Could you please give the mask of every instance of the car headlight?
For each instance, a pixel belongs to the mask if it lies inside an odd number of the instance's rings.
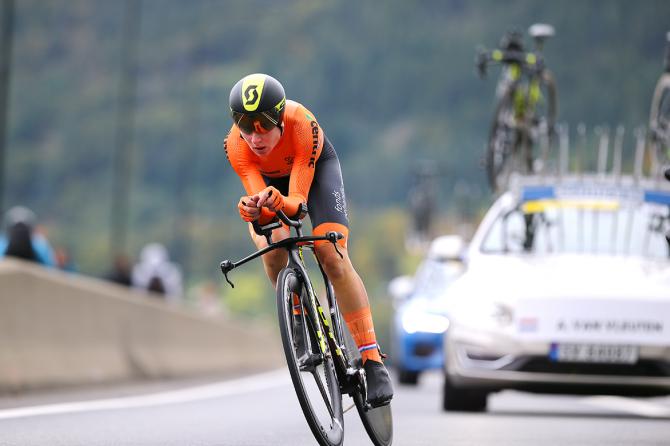
[[[407,333],[412,334],[417,332],[436,333],[444,333],[449,326],[449,322],[448,318],[442,315],[427,313],[419,311],[407,311],[402,317],[402,324],[403,328]]]

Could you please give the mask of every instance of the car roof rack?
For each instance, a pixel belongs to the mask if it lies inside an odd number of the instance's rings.
[[[586,164],[586,126],[581,124],[577,126],[578,140],[571,160],[570,158],[568,129],[566,125],[559,126],[559,150],[553,168],[541,168],[536,174],[524,175],[517,173],[510,174],[507,190],[502,192],[510,192],[521,200],[557,198],[563,196],[606,197],[638,202],[649,202],[670,206],[670,182],[664,178],[663,167],[656,157],[646,139],[646,134],[643,128],[637,128],[634,133],[635,141],[634,159],[631,172],[624,172],[623,148],[624,128],[620,126],[616,128],[612,144],[609,128],[599,127],[595,129],[597,154],[594,168],[587,170],[580,167]],[[568,171],[571,164],[573,171]],[[608,159],[611,151],[611,161]]]

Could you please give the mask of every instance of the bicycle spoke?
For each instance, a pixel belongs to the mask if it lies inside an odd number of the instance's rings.
[[[321,395],[331,417],[335,416],[332,406],[330,402],[330,398],[325,387],[317,370],[315,370],[312,374],[314,378]]]

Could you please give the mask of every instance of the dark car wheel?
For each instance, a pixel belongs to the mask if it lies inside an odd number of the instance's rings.
[[[486,410],[488,392],[478,389],[461,388],[455,387],[446,374],[445,375],[443,394],[443,410],[448,411],[482,412]]]
[[[417,385],[419,376],[420,373],[416,371],[412,371],[401,368],[398,368],[397,373],[398,371],[398,380],[400,384],[409,385]]]

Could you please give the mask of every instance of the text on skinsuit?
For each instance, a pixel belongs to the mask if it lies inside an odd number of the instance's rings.
[[[343,214],[348,221],[348,217],[346,205],[346,201],[343,187],[339,190],[341,191],[335,190],[332,193],[335,199],[335,210]]]
[[[309,162],[309,167],[315,168],[315,160],[319,142],[318,139],[319,130],[318,125],[315,121],[311,121],[312,135],[312,151],[311,156]]]

